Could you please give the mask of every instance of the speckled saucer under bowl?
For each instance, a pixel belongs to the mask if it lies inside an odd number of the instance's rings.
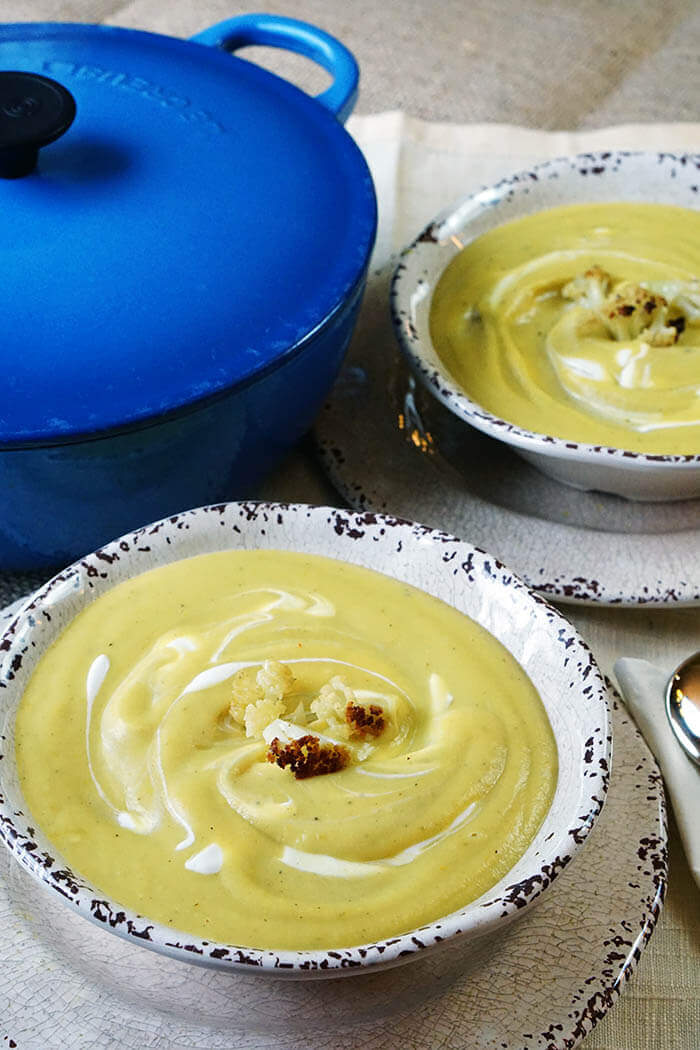
[[[302,978],[334,976],[384,968],[419,957],[444,942],[495,933],[540,898],[586,840],[602,808],[608,787],[611,741],[605,685],[590,652],[569,622],[490,555],[446,534],[394,518],[319,507],[262,503],[232,503],[189,511],[141,529],[111,543],[57,575],[23,607],[0,639],[0,726],[3,744],[0,759],[0,835],[16,859],[55,893],[55,901],[132,942],[185,961],[237,972]],[[559,754],[558,780],[551,808],[525,854],[492,889],[459,911],[407,933],[370,944],[309,951],[271,951],[205,941],[154,922],[109,899],[66,864],[33,821],[22,796],[14,756],[14,718],[26,684],[42,654],[74,616],[91,601],[120,582],[149,569],[198,554],[230,549],[288,549],[328,556],[382,571],[432,594],[472,617],[502,642],[528,674],[540,694],[552,726]]]
[[[467,243],[498,225],[549,208],[569,204],[593,202],[649,202],[679,206],[697,210],[700,205],[700,155],[677,155],[666,153],[606,151],[556,159],[508,177],[463,199],[437,216],[402,254],[392,282],[391,306],[394,328],[401,348],[417,378],[462,421],[507,444],[544,473],[575,488],[613,493],[630,499],[652,501],[688,499],[700,496],[700,455],[656,455],[575,442],[529,431],[494,415],[465,394],[446,370],[432,343],[428,326],[432,293],[446,267]]]

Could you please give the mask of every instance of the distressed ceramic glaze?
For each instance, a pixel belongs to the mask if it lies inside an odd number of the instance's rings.
[[[529,171],[517,173],[469,197],[439,215],[404,252],[394,275],[391,296],[393,322],[400,346],[417,378],[461,420],[516,449],[519,455],[556,480],[581,489],[610,492],[630,499],[656,501],[692,498],[700,495],[700,455],[656,455],[597,445],[585,444],[528,431],[488,412],[462,392],[443,365],[434,348],[428,327],[432,293],[446,266],[470,240],[500,224],[558,205],[608,201],[651,202],[697,209],[700,180],[700,156],[618,152],[600,152],[546,162]]]
[[[3,744],[0,766],[0,835],[20,863],[85,917],[134,942],[187,961],[230,970],[295,977],[321,977],[392,966],[418,956],[446,940],[474,938],[499,929],[541,896],[585,841],[603,805],[609,781],[610,737],[605,687],[589,650],[566,620],[489,555],[446,534],[390,517],[303,506],[246,503],[213,506],[177,515],[114,541],[53,578],[20,612],[1,639],[0,692]],[[559,754],[559,776],[552,806],[526,853],[496,886],[465,908],[417,930],[379,942],[323,951],[265,951],[207,942],[157,924],[110,901],[66,865],[26,813],[13,757],[14,717],[25,685],[44,649],[77,612],[94,597],[139,572],[196,554],[232,548],[295,550],[334,557],[382,571],[435,595],[473,618],[501,641],[526,671],[539,692],[552,725]]]

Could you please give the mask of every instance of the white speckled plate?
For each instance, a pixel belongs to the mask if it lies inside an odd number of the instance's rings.
[[[700,500],[656,504],[631,502],[611,495],[578,491],[549,479],[501,443],[465,426],[435,399],[416,387],[395,345],[387,304],[389,280],[395,259],[371,280],[358,329],[342,372],[316,425],[315,435],[325,469],[334,485],[354,508],[392,513],[446,530],[492,552],[533,587],[556,601],[623,605],[688,605],[700,602]]]
[[[415,1050],[428,1046],[451,1050],[572,1050],[609,1009],[633,972],[655,924],[666,884],[664,799],[659,771],[624,708],[614,701],[615,760],[607,804],[583,853],[557,880],[540,904],[497,937],[476,946],[450,947],[397,969],[347,980],[273,983],[194,967],[128,944],[64,909],[54,907],[54,895],[24,872],[3,849],[0,859],[0,1046],[23,1050],[65,1046],[75,1050],[160,1050],[185,1048],[307,1050],[352,1050],[362,1045],[378,1050]]]

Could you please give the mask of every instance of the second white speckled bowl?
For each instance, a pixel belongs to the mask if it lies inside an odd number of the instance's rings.
[[[700,156],[607,151],[557,159],[511,176],[470,196],[440,214],[403,253],[392,282],[391,305],[395,332],[409,364],[418,379],[462,421],[509,445],[540,470],[559,481],[581,489],[609,492],[631,499],[654,501],[685,499],[700,497],[700,455],[655,455],[604,446],[589,445],[529,431],[492,414],[465,394],[450,375],[433,347],[429,329],[431,296],[445,268],[467,243],[498,225],[549,208],[573,203],[622,201],[670,204],[697,210],[700,206]]]

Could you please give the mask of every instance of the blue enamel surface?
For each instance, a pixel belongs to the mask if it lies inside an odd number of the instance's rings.
[[[4,288],[0,357],[4,388],[0,406],[0,446],[56,443],[140,423],[207,401],[272,372],[304,350],[361,284],[374,238],[376,213],[372,182],[363,156],[330,110],[345,114],[356,89],[342,49],[327,55],[336,93],[317,102],[283,80],[219,48],[128,30],[93,26],[41,25],[0,27],[0,68],[44,73],[65,85],[75,97],[78,111],[72,128],[59,140],[41,151],[36,173],[17,180],[0,180],[0,271]],[[163,511],[163,502],[111,525],[100,541]],[[310,377],[298,371],[283,400],[293,417]],[[199,490],[166,501],[175,510],[210,497]],[[227,421],[221,441],[236,442],[241,420]],[[251,26],[241,28],[243,42],[250,42]],[[174,466],[163,462],[160,481]],[[84,500],[93,494],[81,485]]]
[[[45,448],[8,449],[0,453],[0,490],[4,494],[0,512],[0,568],[14,570],[65,565],[128,530],[189,507],[255,496],[258,483],[310,425],[338,371],[354,325],[364,285],[360,284],[347,301],[305,345],[265,376],[230,391],[215,401],[149,427],[113,434],[103,438]]]

